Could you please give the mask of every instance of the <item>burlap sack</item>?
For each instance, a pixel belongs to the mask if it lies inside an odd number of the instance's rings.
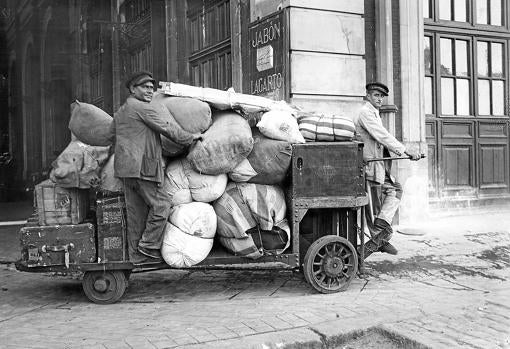
[[[193,133],[203,133],[209,128],[212,122],[211,110],[208,104],[197,99],[191,98],[167,96],[161,93],[154,93],[153,101],[163,104],[168,110],[177,123],[186,131]],[[187,150],[185,146],[176,143],[166,137],[162,136],[162,147],[164,156],[173,157],[183,154]]]
[[[107,146],[111,145],[114,139],[114,135],[110,127],[114,118],[101,109],[91,104],[80,102],[77,100],[71,104],[72,112],[68,127],[78,140],[86,144],[94,146]]]
[[[246,182],[262,184],[277,184],[283,181],[286,175],[291,162],[292,148],[291,144],[287,142],[271,139],[266,137],[255,128],[252,130],[254,142],[253,148],[246,160],[243,160],[233,171],[229,173],[229,177],[234,181],[241,182]]]
[[[253,140],[250,127],[247,121],[234,111],[221,111],[213,113],[213,122],[211,126],[203,135],[203,140],[195,143],[190,150],[187,158],[191,163],[194,169],[201,173],[214,175],[231,172],[242,160],[246,158],[253,148]]]

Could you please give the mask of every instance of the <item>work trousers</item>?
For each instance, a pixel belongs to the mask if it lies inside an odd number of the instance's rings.
[[[402,195],[402,187],[390,174],[386,173],[385,179],[383,185],[373,181],[367,180],[367,191],[369,198],[369,203],[366,207],[365,214],[368,227],[372,235],[375,226],[373,224],[376,217],[385,221],[391,226],[394,217],[399,207]]]
[[[152,249],[160,249],[167,220],[170,214],[171,206],[171,197],[169,193],[164,190],[164,186],[158,183],[135,178],[125,178],[124,183],[125,197],[127,213],[127,229],[129,253],[130,258],[138,255],[137,248],[139,246]]]

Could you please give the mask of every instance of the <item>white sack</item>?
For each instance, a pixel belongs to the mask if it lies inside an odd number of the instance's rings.
[[[161,249],[161,253],[163,258],[168,265],[178,268],[186,267],[190,267],[201,262],[206,258],[213,246],[213,239],[207,239],[187,234],[175,226],[170,223],[167,223]]]
[[[174,207],[170,213],[169,222],[166,226],[161,251],[163,257],[167,264],[174,267],[190,267],[204,260],[207,256],[212,248],[217,225],[217,218],[214,210],[211,205],[205,203],[193,202],[194,203],[185,204]]]
[[[166,190],[172,195],[172,205],[178,205],[194,201],[205,202],[211,202],[217,199],[224,193],[227,183],[227,174],[211,175],[201,174],[193,169],[190,162],[185,158],[170,161],[165,171],[167,179],[165,185]]]
[[[210,204],[199,202],[194,202],[187,204],[179,205],[173,208],[172,209],[169,217],[169,221],[178,228],[187,234],[207,239],[213,239],[216,232],[217,224],[217,217],[213,208]]]
[[[305,140],[300,131],[297,121],[290,112],[284,111],[272,110],[263,114],[261,120],[256,124],[261,133],[267,137],[278,140],[286,141],[290,143],[305,143]]]

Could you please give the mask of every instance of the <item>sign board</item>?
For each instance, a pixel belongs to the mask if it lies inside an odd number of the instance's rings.
[[[287,28],[284,22],[284,12],[281,11],[255,23],[249,27],[249,94],[261,96],[275,100],[285,100],[285,86],[287,79],[285,65],[285,58],[288,52],[285,52],[285,39],[287,36]]]

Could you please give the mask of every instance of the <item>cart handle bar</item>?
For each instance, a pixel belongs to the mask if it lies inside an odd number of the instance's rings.
[[[403,156],[401,157],[389,157],[377,158],[365,160],[366,163],[371,162],[379,161],[392,160],[410,159],[412,158],[409,156]],[[426,157],[425,154],[420,154],[420,159],[422,159]]]

